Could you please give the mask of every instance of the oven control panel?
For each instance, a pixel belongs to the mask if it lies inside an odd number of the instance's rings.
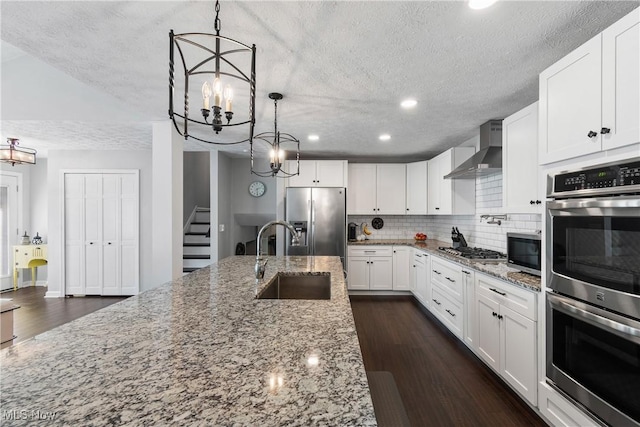
[[[628,188],[637,185],[640,190],[640,158],[626,163],[611,164],[582,170],[573,172],[566,172],[555,175],[553,193],[556,195],[564,193],[569,193],[578,191],[582,193],[592,190],[620,187]]]

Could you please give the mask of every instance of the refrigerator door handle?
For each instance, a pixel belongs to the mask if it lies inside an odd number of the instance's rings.
[[[311,218],[310,219],[311,234],[310,232],[311,238],[311,242],[309,243],[310,247],[310,254],[308,255],[315,255],[315,202],[312,197],[311,201],[311,205],[310,214]]]

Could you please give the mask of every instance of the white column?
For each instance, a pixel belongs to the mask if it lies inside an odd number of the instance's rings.
[[[218,189],[219,177],[219,154],[217,150],[211,150],[210,153],[210,225],[211,229],[210,238],[210,256],[211,262],[217,262],[219,255],[218,244],[219,246],[219,231],[218,208],[219,193]]]
[[[154,287],[182,276],[183,253],[182,249],[183,237],[183,158],[184,140],[175,130],[173,124],[170,120],[159,122],[154,122],[152,142],[153,187],[153,273],[152,278]]]

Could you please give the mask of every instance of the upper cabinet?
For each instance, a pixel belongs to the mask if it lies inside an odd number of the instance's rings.
[[[288,178],[288,187],[347,187],[347,160],[300,160],[300,164],[299,175]],[[295,159],[287,162],[287,171],[291,172],[295,170],[296,166]]]
[[[503,145],[502,149],[503,181],[503,210],[507,213],[541,213],[542,199],[539,189],[538,158],[538,101],[503,120]]]
[[[636,9],[603,32],[575,50],[540,74],[539,160],[541,165],[640,142],[640,82],[640,10]]]
[[[427,178],[428,162],[426,161],[418,162],[406,164],[406,215],[427,215]]]
[[[428,203],[428,214],[440,214],[444,215],[463,214],[475,214],[475,179],[444,179],[445,176],[475,153],[475,147],[456,147],[446,151],[428,161],[428,184],[429,186],[427,195]]]
[[[402,164],[348,164],[348,178],[349,182],[347,195],[348,199],[348,214],[362,214],[366,215],[376,214],[400,215],[405,214],[406,208],[405,192],[406,186],[406,165]]]

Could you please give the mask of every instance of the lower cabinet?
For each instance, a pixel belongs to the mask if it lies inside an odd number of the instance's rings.
[[[430,256],[422,251],[416,250],[414,253],[412,265],[412,283],[414,284],[413,289],[414,294],[424,307],[429,308],[430,302],[430,285],[428,279],[428,270],[430,262]]]
[[[411,280],[412,268],[410,268],[412,260],[412,254],[413,250],[407,246],[393,246],[393,263],[393,281],[392,286],[393,290],[403,291],[412,290],[411,285]]]
[[[392,246],[353,246],[348,248],[348,288],[352,290],[392,290],[393,286],[393,267]]]
[[[539,384],[540,390],[540,403],[539,408],[541,413],[552,425],[570,427],[578,426],[585,427],[595,427],[600,425],[595,422],[589,417],[582,412],[574,405],[544,382]]]
[[[478,326],[476,314],[476,309],[475,274],[474,270],[467,268],[461,268],[464,297],[464,327],[463,331],[464,341],[467,346],[477,352],[477,340]]]
[[[449,330],[462,340],[463,339],[464,319],[464,295],[462,267],[458,264],[434,256],[431,263],[430,279],[431,289],[430,301],[432,312]]]
[[[536,298],[535,294],[481,274],[476,274],[476,313],[478,321],[477,354],[502,377],[508,383],[535,406],[537,402],[537,345]]]

